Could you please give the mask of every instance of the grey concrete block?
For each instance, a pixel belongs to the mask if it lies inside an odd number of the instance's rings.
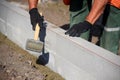
[[[53,70],[61,75],[65,78],[65,80],[108,80],[120,80],[120,56],[118,56],[104,49],[99,47],[80,38],[73,38],[68,36],[64,34],[65,32],[65,31],[46,21],[47,23],[47,34],[45,39],[46,43],[45,45],[46,51],[48,51],[50,54],[50,59],[48,64],[46,65],[49,67]],[[25,50],[26,39],[32,39],[34,35],[34,32],[31,27],[30,20],[28,12],[18,7],[3,0],[1,0],[0,5],[0,32],[1,32],[7,36],[7,37],[18,45]],[[28,51],[29,52],[37,57],[42,53],[39,53]]]

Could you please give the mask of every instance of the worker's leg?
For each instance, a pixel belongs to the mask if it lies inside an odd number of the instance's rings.
[[[110,6],[109,10],[110,12],[108,16],[106,24],[104,29],[102,38],[101,39],[101,46],[106,49],[116,54],[118,53],[119,44],[120,36],[120,9],[118,9],[112,6]]]
[[[80,23],[78,22],[82,22],[86,19],[85,18],[87,15],[89,11],[87,3],[87,0],[82,0],[84,1],[80,0],[82,1],[81,4],[82,5],[79,5],[77,9],[76,7],[73,7],[76,5],[72,6],[71,5],[70,14],[70,27],[71,27],[75,24]],[[86,32],[81,34],[81,37],[87,40],[88,40],[89,35],[89,31]],[[81,8],[79,9],[78,10],[79,7]],[[74,10],[74,8],[75,8],[75,9]]]

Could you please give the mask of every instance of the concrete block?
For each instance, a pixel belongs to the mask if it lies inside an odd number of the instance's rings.
[[[84,40],[80,38],[74,38],[64,35],[64,31],[58,28],[53,28],[49,26],[48,29],[50,30],[47,30],[49,34],[47,34],[46,41],[46,46],[52,50],[51,52],[54,53],[55,51],[55,61],[57,61],[57,62],[54,63],[58,63],[59,61],[56,60],[56,56],[61,56],[61,58],[59,59],[62,65],[63,66],[67,66],[68,70],[72,70],[73,66],[77,66],[77,68],[74,68],[73,72],[75,71],[79,71],[79,69],[80,69],[88,73],[92,76],[97,80],[114,80],[119,80],[120,78],[119,73],[120,75],[120,61],[119,63],[120,57],[116,55],[95,45]],[[65,67],[59,67],[59,69],[63,70],[64,71],[60,71],[63,74],[67,73],[66,76],[67,74],[66,78],[70,77],[69,73],[66,69]],[[72,75],[72,77],[74,76],[74,79],[77,80],[79,79],[75,79],[76,76],[74,75]],[[87,74],[82,74],[82,76],[85,76]],[[72,66],[68,65],[70,64],[74,64]],[[52,37],[48,37],[51,35],[53,35]],[[70,80],[72,80],[72,78],[67,79]],[[65,61],[61,61],[63,60],[64,57]],[[69,64],[66,62],[69,61]],[[57,64],[58,65],[60,66],[60,64]],[[59,71],[57,68],[58,72],[60,72]],[[77,72],[74,73],[78,74]],[[54,65],[55,67],[56,65],[56,64]],[[53,46],[55,47],[50,47]],[[92,78],[91,80],[93,80]]]
[[[45,41],[46,42],[45,46],[46,52],[47,50],[50,54],[50,59],[48,64],[46,65],[50,68],[61,75],[66,79],[64,80],[120,80],[120,56],[118,56],[104,49],[99,47],[80,38],[76,38],[70,37],[64,34],[65,32],[65,31],[46,21],[47,23],[47,29]],[[19,7],[9,3],[4,0],[1,0],[0,5],[0,32],[1,32],[7,36],[7,37],[18,45],[25,50],[25,46],[27,38],[28,39],[32,39],[34,35],[34,30],[33,32],[31,27],[32,27],[30,23],[30,18],[28,12],[20,8]],[[42,53],[31,52],[33,51],[27,51],[29,52],[37,57]]]
[[[6,31],[7,33],[6,28],[6,24],[4,20],[0,18],[0,32],[4,34],[5,36],[7,34]]]

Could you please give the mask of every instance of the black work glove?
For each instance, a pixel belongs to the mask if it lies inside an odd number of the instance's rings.
[[[40,15],[37,8],[34,8],[29,11],[32,27],[32,29],[35,30],[36,24],[39,23],[39,26],[42,27],[43,27],[43,23],[44,19],[43,16]]]
[[[103,13],[96,21],[91,29],[90,33],[92,34],[90,35],[97,37],[101,37],[102,36],[103,28],[104,30],[103,19]]]
[[[103,30],[103,26],[101,25],[94,25],[91,29],[91,35],[93,36],[100,37],[102,34]]]
[[[38,59],[37,58],[36,63],[44,66],[47,64],[48,64],[49,60],[49,53],[45,53],[41,55],[40,55]]]
[[[70,36],[74,37],[78,37],[82,34],[80,33],[83,33],[89,30],[92,26],[92,24],[91,24],[87,21],[83,21],[85,22],[81,22],[72,26],[67,32],[64,33],[67,34]]]

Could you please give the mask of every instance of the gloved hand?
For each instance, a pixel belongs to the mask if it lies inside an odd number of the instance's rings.
[[[100,25],[94,24],[96,25],[93,25],[92,29],[91,27],[91,35],[96,37],[100,37],[102,34],[104,28],[102,24]]]
[[[43,23],[44,19],[43,16],[40,15],[37,8],[34,8],[29,11],[32,27],[32,29],[35,30],[35,27],[38,22],[39,24],[40,25],[38,26],[43,27]]]
[[[67,34],[70,36],[74,37],[78,37],[82,34],[80,33],[83,33],[89,30],[92,26],[92,24],[91,24],[87,21],[83,21],[85,22],[81,22],[72,26],[67,32],[64,33]]]
[[[47,64],[48,64],[49,60],[49,53],[43,53],[43,54],[39,56],[39,57],[36,61],[36,63],[44,66]]]

